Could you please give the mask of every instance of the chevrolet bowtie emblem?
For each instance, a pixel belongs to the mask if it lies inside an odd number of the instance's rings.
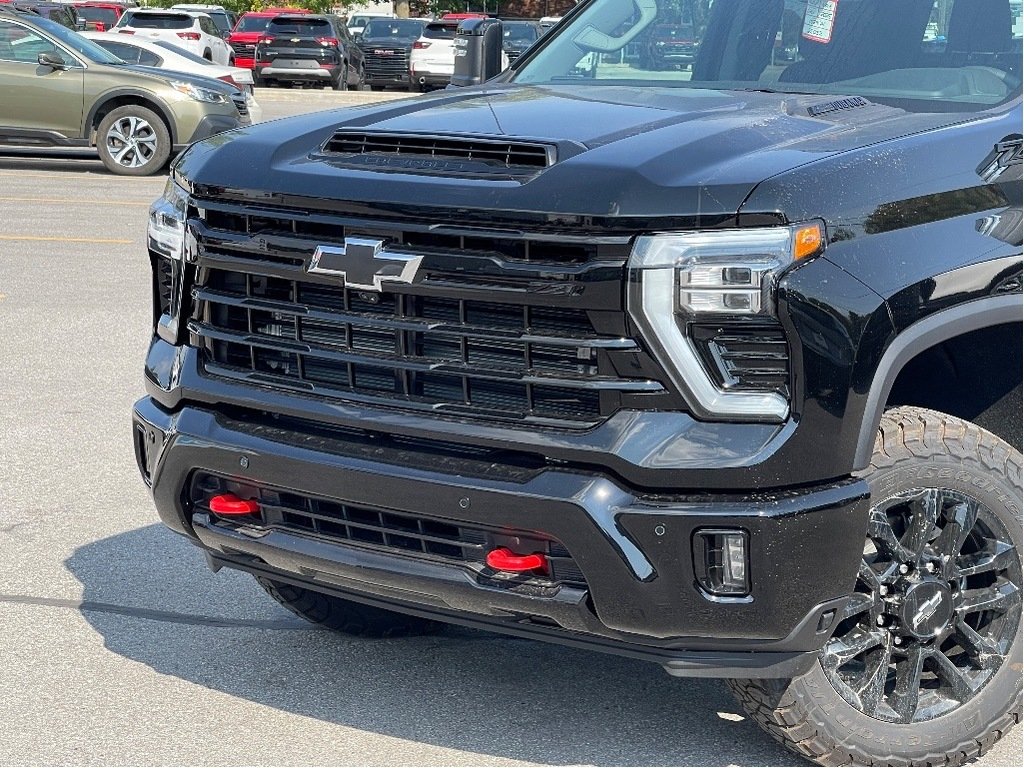
[[[380,292],[384,282],[411,284],[414,280],[423,257],[419,255],[386,251],[382,240],[356,237],[346,237],[343,246],[329,245],[318,245],[306,270],[310,273],[331,275],[343,278],[347,287],[358,290]]]

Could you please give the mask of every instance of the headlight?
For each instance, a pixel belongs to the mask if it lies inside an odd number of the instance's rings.
[[[173,81],[169,84],[176,90],[197,101],[208,103],[230,103],[230,99],[224,94],[218,91],[197,86],[191,83],[179,81]]]
[[[147,238],[153,272],[154,316],[156,333],[168,342],[177,343],[179,318],[182,312],[184,275],[186,263],[194,260],[194,239],[189,236],[186,226],[188,203],[187,193],[172,179],[168,179],[163,195],[150,206]]]
[[[182,261],[184,257],[184,243],[188,193],[168,177],[162,197],[158,199],[151,205],[149,213],[148,235],[149,247],[160,254],[177,261]]]
[[[774,335],[775,285],[779,274],[796,260],[819,254],[825,242],[822,225],[815,223],[789,227],[723,230],[643,236],[637,241],[630,259],[630,312],[644,332],[657,358],[700,416],[782,421],[789,413],[788,397],[778,391],[767,391],[732,373],[735,360],[725,358],[717,347],[702,348],[695,331],[711,325],[735,331],[728,336],[734,343],[737,335],[755,329],[761,332],[755,338],[786,347],[780,330]],[[780,353],[755,351],[767,360]]]

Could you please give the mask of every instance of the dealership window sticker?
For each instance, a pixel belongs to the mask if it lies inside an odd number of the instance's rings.
[[[802,34],[804,38],[821,43],[827,43],[831,41],[836,13],[839,0],[809,0],[806,10]]]

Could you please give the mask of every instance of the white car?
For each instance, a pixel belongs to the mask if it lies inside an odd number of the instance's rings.
[[[454,72],[455,59],[454,40],[458,22],[430,22],[424,26],[423,33],[413,44],[409,59],[410,77],[410,87],[425,91],[435,87],[444,87],[449,83]]]
[[[233,58],[232,51],[209,16],[204,13],[188,11],[133,9],[126,10],[112,30],[117,33],[153,40],[163,40],[198,56],[224,66],[228,66]]]
[[[233,26],[233,21],[232,17],[226,9],[221,5],[189,4],[176,4],[171,6],[171,10],[182,10],[203,13],[209,15],[214,24],[221,33],[223,35],[229,34]]]
[[[355,36],[361,33],[369,21],[379,18],[395,18],[395,14],[391,13],[380,13],[370,12],[368,13],[359,13],[348,17],[346,25],[351,35]]]
[[[255,99],[252,71],[244,68],[220,66],[165,41],[144,39],[138,36],[127,37],[118,33],[85,31],[80,34],[96,43],[114,55],[130,64],[158,68],[169,71],[218,79],[235,86],[245,93],[251,123],[259,122],[262,117],[262,109]]]

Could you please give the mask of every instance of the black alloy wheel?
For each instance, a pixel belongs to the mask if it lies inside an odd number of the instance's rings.
[[[822,670],[838,694],[852,706],[871,717],[895,723],[914,723],[947,714],[971,700],[1006,660],[1017,629],[1019,613],[1021,573],[1020,559],[1002,522],[978,500],[965,493],[943,488],[924,488],[898,493],[875,504],[871,511],[867,543],[858,578],[856,602],[821,654]]]

